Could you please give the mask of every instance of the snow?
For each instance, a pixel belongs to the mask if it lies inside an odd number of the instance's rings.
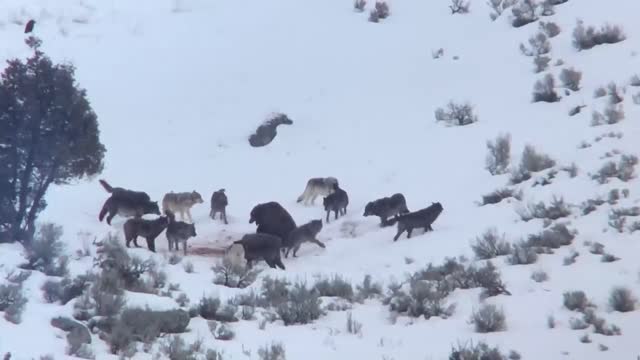
[[[640,31],[635,0],[592,2],[572,0],[555,8],[556,14],[541,20],[557,22],[563,32],[551,40],[553,65],[560,58],[565,64],[549,68],[556,77],[567,66],[583,72],[581,90],[555,103],[530,103],[533,84],[544,75],[533,73],[532,58],[523,56],[517,47],[538,31],[537,22],[515,30],[508,22],[508,11],[494,23],[489,18],[489,8],[482,2],[472,2],[471,14],[451,16],[446,2],[390,1],[391,16],[376,25],[367,21],[368,13],[355,14],[350,1],[325,0],[299,1],[103,1],[5,0],[0,5],[0,59],[29,56],[19,20],[37,19],[34,33],[43,40],[43,50],[56,61],[74,62],[78,83],[86,89],[100,123],[101,139],[107,149],[104,171],[99,177],[49,189],[43,220],[63,224],[68,253],[92,247],[91,240],[121,230],[124,220],[116,216],[111,227],[96,218],[107,195],[96,179],[105,178],[110,184],[148,192],[155,201],[170,191],[199,191],[206,202],[191,209],[198,234],[190,246],[222,246],[256,228],[247,222],[251,208],[260,202],[279,201],[299,224],[325,216],[318,199],[312,208],[294,202],[310,177],[335,176],[351,198],[347,216],[325,225],[318,238],[328,246],[303,245],[296,258],[285,259],[286,271],[267,269],[260,275],[312,281],[317,274],[339,274],[356,283],[367,274],[385,284],[427,264],[462,255],[473,258],[469,243],[489,227],[495,227],[513,243],[544,228],[541,220],[521,222],[515,210],[529,202],[548,201],[555,194],[576,205],[616,188],[629,188],[631,196],[612,206],[606,203],[585,217],[574,207],[570,227],[579,230],[575,243],[526,266],[508,266],[501,258],[494,261],[512,295],[486,299],[505,308],[508,331],[477,335],[467,320],[479,303],[477,290],[457,290],[448,301],[458,304],[451,319],[412,319],[402,316],[391,325],[388,308],[375,301],[354,305],[353,316],[364,325],[362,337],[345,334],[346,312],[330,312],[312,325],[287,327],[274,323],[259,331],[257,321],[233,323],[236,339],[226,343],[213,338],[204,319],[192,318],[186,340],[202,338],[207,346],[222,349],[232,359],[244,358],[243,347],[257,354],[257,348],[275,340],[285,343],[288,359],[357,358],[444,359],[458,342],[486,340],[489,344],[519,351],[524,358],[624,359],[637,352],[638,311],[623,314],[607,311],[608,294],[613,286],[624,285],[640,295],[637,234],[619,234],[608,226],[608,209],[638,205],[638,180],[600,185],[589,177],[608,160],[599,158],[612,149],[637,154],[638,108],[630,99],[638,90],[627,86],[624,104],[626,118],[619,124],[590,127],[591,112],[605,107],[606,98],[593,99],[593,90],[612,81],[624,87],[639,66],[635,37]],[[481,196],[507,184],[508,175],[492,176],[484,169],[486,141],[510,132],[515,165],[525,144],[531,144],[565,166],[575,162],[580,170],[576,179],[561,171],[551,185],[531,187],[531,180],[517,187],[524,189],[524,200],[477,207]],[[24,283],[29,302],[20,326],[0,320],[0,354],[11,351],[14,359],[28,359],[49,353],[64,359],[65,336],[49,325],[50,317],[71,313],[71,304],[61,307],[45,303],[38,288],[46,280],[38,273]],[[401,191],[413,211],[439,200],[445,209],[430,233],[392,241],[396,227],[379,229],[376,218],[362,217],[366,202]],[[244,291],[212,285],[214,257],[189,255],[178,265],[167,265],[168,283],[178,283],[194,304],[204,295],[217,295],[224,299]],[[585,331],[569,330],[570,312],[562,307],[563,291],[582,289],[598,307],[598,314],[622,329],[622,336],[590,335],[594,343],[584,345],[577,340]],[[571,46],[571,34],[577,18],[597,27],[607,22],[623,26],[628,40],[579,52]],[[452,100],[473,103],[480,122],[464,127],[447,127],[434,120],[434,111]],[[270,112],[284,111],[295,124],[279,127],[276,139],[264,148],[249,148],[246,138]],[[227,189],[229,226],[208,218],[208,197],[219,188]],[[21,246],[1,244],[0,272],[7,273],[22,262]],[[128,305],[172,308],[172,299],[128,293]],[[604,264],[583,245],[584,241],[597,241],[622,260]],[[143,247],[128,252],[166,263],[167,243],[162,234],[157,240],[158,254],[152,255]],[[93,266],[89,257],[70,262],[71,274],[81,274]],[[549,281],[537,284],[530,279],[531,272],[540,268],[550,275]],[[108,359],[105,345],[94,335],[96,358]],[[562,260],[574,249],[581,253],[574,265],[564,267]],[[618,130],[625,136],[594,141],[595,136]],[[568,117],[568,110],[580,104],[588,105],[579,115]],[[553,313],[559,325],[548,330],[547,317]],[[193,275],[182,270],[186,260],[195,264]],[[433,60],[431,53],[444,47],[444,56]],[[578,150],[583,139],[594,146]],[[597,350],[600,343],[610,347],[606,353]],[[354,228],[355,237],[347,236],[347,228]],[[136,358],[151,358],[141,352]]]

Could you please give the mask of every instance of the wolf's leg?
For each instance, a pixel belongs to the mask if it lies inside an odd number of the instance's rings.
[[[221,212],[221,216],[223,219],[225,224],[228,224],[226,213],[226,209],[223,209]]]
[[[293,249],[293,255],[291,256],[296,257],[297,257],[297,252],[299,249],[301,245],[301,243],[297,243]]]
[[[330,210],[327,210],[326,212],[327,214],[326,218],[326,222],[329,223]]]
[[[315,201],[318,195],[319,194],[315,193],[311,196],[311,205],[315,205]]]
[[[289,253],[291,249],[291,247],[285,247],[287,248],[283,248],[284,253],[284,257],[287,258],[288,258]]]
[[[425,230],[429,231],[433,231],[433,227],[432,229],[431,224],[427,225],[427,226]]]
[[[183,242],[183,252],[186,257],[187,254],[187,240],[185,239],[181,242]]]
[[[283,263],[280,258],[276,258],[275,260],[275,264],[281,269],[284,270],[286,269]]]
[[[308,241],[316,244],[322,248],[326,248],[326,245],[320,241],[316,239],[311,239]]]
[[[192,217],[191,215],[190,208],[187,208],[186,211],[188,218],[190,223],[193,223]]]
[[[413,230],[413,228],[409,227],[407,230],[407,238],[410,238]]]
[[[335,216],[335,220],[339,219],[338,218],[338,215],[340,211],[340,209],[335,209],[334,212]]]
[[[404,231],[405,230],[404,226],[401,225],[401,223],[398,223],[398,226],[397,233],[394,237],[394,242],[398,240],[398,239]]]
[[[134,246],[139,247],[141,246],[137,243],[137,238],[138,238],[137,234],[134,238],[133,236],[133,240]]]
[[[113,218],[114,218],[117,213],[117,211],[110,211],[108,216],[107,216],[106,221],[110,226],[111,224],[111,222]]]
[[[154,238],[148,238],[146,239],[147,243],[148,249],[153,252],[155,252],[155,243]]]

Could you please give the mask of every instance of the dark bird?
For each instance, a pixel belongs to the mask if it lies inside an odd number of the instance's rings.
[[[35,20],[32,19],[28,21],[25,27],[24,33],[28,33],[32,32],[33,29],[35,24]]]

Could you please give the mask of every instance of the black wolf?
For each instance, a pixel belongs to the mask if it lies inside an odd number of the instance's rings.
[[[380,219],[380,225],[383,227],[389,225],[387,221],[388,218],[396,215],[409,213],[404,195],[400,193],[396,193],[389,197],[384,197],[368,203],[365,207],[363,216],[378,216]]]
[[[323,226],[321,218],[318,220],[313,220],[303,225],[302,225],[291,231],[287,239],[282,243],[285,258],[287,258],[290,251],[293,249],[293,257],[296,257],[296,254],[302,243],[307,242],[314,243],[323,248],[326,248],[325,244],[316,239],[317,234],[320,232]]]
[[[100,183],[111,195],[105,202],[99,214],[99,221],[102,221],[107,214],[106,222],[111,226],[111,220],[117,215],[125,217],[134,217],[139,218],[146,214],[152,214],[161,215],[159,207],[157,202],[151,202],[149,196],[144,192],[139,192],[117,187],[111,187],[105,180],[99,180]]]
[[[274,235],[282,239],[286,239],[291,231],[296,228],[296,223],[288,212],[277,202],[268,202],[266,203],[258,204],[251,210],[249,223],[256,223],[258,226],[256,230],[257,233],[264,233]]]
[[[175,214],[169,210],[164,211],[169,219],[167,228],[166,235],[168,241],[169,251],[175,250],[178,251],[179,249],[179,242],[182,242],[184,255],[188,254],[187,253],[187,241],[189,238],[197,236],[195,225],[192,223],[188,223],[181,221],[175,221]]]
[[[130,243],[132,240],[136,247],[140,247],[137,242],[137,239],[140,235],[146,239],[148,249],[155,253],[155,239],[166,229],[169,222],[168,218],[165,216],[161,216],[153,220],[147,220],[140,218],[129,219],[124,223],[123,228],[127,247],[130,247]]]
[[[272,268],[276,268],[276,266],[284,270],[285,267],[281,259],[280,253],[282,245],[282,241],[280,237],[264,233],[257,233],[244,235],[242,239],[234,242],[234,244],[239,244],[243,246],[245,257],[247,261],[247,267],[251,268],[252,262],[256,261],[263,260]]]
[[[228,224],[226,214],[226,207],[228,204],[228,199],[225,192],[224,188],[213,193],[210,200],[211,204],[211,208],[209,216],[215,220],[216,213],[220,213],[221,217],[225,224]]]
[[[427,231],[433,231],[431,225],[439,216],[443,212],[443,207],[438,201],[428,207],[414,212],[407,213],[402,215],[396,216],[389,221],[389,225],[392,225],[398,222],[397,233],[394,238],[395,242],[406,229],[407,232],[407,238],[410,238],[414,228],[423,228]]]
[[[343,216],[346,215],[346,209],[348,205],[349,201],[346,191],[340,188],[338,184],[333,185],[334,190],[331,194],[324,198],[323,201],[324,208],[326,212],[326,218],[327,224],[329,221],[329,215],[332,210],[335,214],[335,218],[337,221],[339,213]]]

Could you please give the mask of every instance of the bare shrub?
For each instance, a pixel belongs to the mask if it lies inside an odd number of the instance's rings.
[[[598,87],[594,92],[594,98],[598,98],[603,97],[607,95],[607,92],[605,88],[603,87]]]
[[[587,323],[583,320],[584,319],[579,318],[571,318],[569,321],[569,327],[573,330],[582,330],[586,329],[591,325]]]
[[[552,38],[560,34],[561,30],[559,26],[556,23],[552,22],[546,22],[540,21],[539,25],[540,29],[548,38]]]
[[[229,341],[235,339],[235,333],[230,327],[223,323],[221,324],[216,321],[209,321],[208,323],[209,329],[215,339],[223,341]]]
[[[84,291],[90,284],[90,281],[95,277],[89,273],[85,275],[80,275],[73,279],[66,277],[60,281],[48,280],[43,284],[42,289],[44,298],[47,302],[52,303],[58,301],[63,305],[67,304],[70,301],[82,295]]]
[[[505,10],[514,5],[517,0],[488,0],[487,4],[490,6],[493,11],[490,15],[491,20],[495,21]]]
[[[611,292],[609,298],[609,304],[611,308],[615,311],[624,312],[629,312],[635,310],[637,299],[633,294],[630,289],[623,287],[615,287]]]
[[[482,196],[482,201],[481,205],[495,204],[499,203],[504,200],[509,198],[513,198],[517,200],[522,200],[522,196],[523,194],[521,190],[517,191],[513,189],[507,188],[502,188],[494,191],[488,194]]]
[[[188,261],[187,261],[183,263],[183,267],[185,271],[185,272],[190,274],[194,272],[194,266],[192,262]]]
[[[478,121],[477,116],[473,112],[473,107],[470,103],[458,104],[453,102],[449,102],[445,108],[438,108],[435,112],[435,117],[437,121],[444,121],[450,125],[457,126],[462,126],[471,124]]]
[[[203,296],[200,301],[198,308],[198,314],[203,318],[209,320],[216,320],[226,322],[230,322],[237,321],[235,314],[236,308],[230,305],[221,308],[221,302],[218,298],[208,297]]]
[[[528,42],[528,46],[522,43],[521,43],[519,47],[522,53],[526,56],[531,56],[531,57],[544,55],[550,53],[551,49],[551,45],[546,34],[542,32],[539,32],[533,36],[529,38]]]
[[[618,123],[624,119],[625,117],[624,109],[622,104],[615,105],[609,104],[605,109],[603,113],[596,111],[592,112],[592,117],[591,126],[597,126],[606,124],[610,124],[609,125]]]
[[[580,342],[585,343],[591,343],[592,341],[589,336],[588,334],[584,334],[584,335],[580,337]]]
[[[589,251],[590,253],[600,255],[604,254],[604,250],[605,246],[602,244],[598,242],[595,242],[591,244]]]
[[[559,78],[564,87],[569,89],[573,91],[580,91],[580,82],[582,78],[582,73],[571,68],[566,68],[561,71]]]
[[[505,241],[505,237],[504,234],[500,235],[495,228],[488,228],[481,236],[476,238],[476,242],[471,245],[473,251],[477,259],[481,259],[482,260],[494,258],[498,256],[509,255],[512,250],[511,245]]]
[[[469,10],[470,4],[468,1],[460,0],[451,0],[451,5],[449,5],[452,14],[465,14],[469,13]]]
[[[533,60],[534,68],[534,73],[540,73],[545,71],[548,69],[551,59],[549,56],[543,55],[538,55],[540,56],[535,56]]]
[[[544,78],[538,81],[534,84],[533,97],[533,102],[546,102],[550,103],[555,102],[559,102],[560,98],[555,90],[555,81],[553,75],[547,73]]]
[[[509,257],[507,258],[507,262],[511,265],[527,265],[535,263],[538,259],[538,255],[536,251],[525,243],[521,242],[513,246],[513,250]]]
[[[512,350],[508,355],[502,353],[498,347],[491,347],[486,343],[481,341],[474,345],[472,341],[465,344],[458,344],[456,348],[453,346],[448,358],[450,360],[519,360],[520,356],[518,353]]]
[[[570,164],[572,165],[567,166],[563,166],[560,170],[565,171],[569,174],[570,178],[575,178],[578,174],[578,170],[579,170],[576,164],[574,163]]]
[[[520,166],[525,169],[529,172],[538,172],[552,167],[556,165],[556,162],[547,155],[543,153],[539,153],[532,145],[526,145],[524,149],[521,157]]]
[[[548,207],[543,201],[536,204],[529,204],[526,210],[519,211],[519,215],[523,221],[529,221],[533,219],[541,219],[556,220],[571,215],[571,211],[562,197],[557,197],[554,195]]]
[[[638,162],[638,157],[634,155],[622,155],[620,160],[617,164],[612,161],[607,162],[600,168],[596,174],[591,175],[592,179],[597,181],[601,184],[607,183],[610,178],[617,178],[622,181],[626,182],[634,178],[635,167]]]
[[[564,266],[568,266],[574,264],[579,256],[580,255],[578,251],[572,250],[570,254],[566,257],[563,260],[563,264]]]
[[[28,300],[24,295],[22,285],[12,284],[5,285],[0,285],[0,312],[4,312],[4,319],[15,324],[20,324],[22,320],[22,314],[26,305]]]
[[[356,297],[357,301],[362,302],[367,299],[368,299],[380,296],[383,294],[382,286],[379,283],[373,282],[371,275],[365,275],[365,276],[361,285],[356,285]]]
[[[590,49],[598,45],[607,44],[612,44],[620,42],[626,39],[626,36],[619,26],[612,26],[608,24],[603,25],[599,31],[592,26],[585,27],[582,21],[579,20],[573,32],[573,45],[578,51]]]
[[[606,263],[614,262],[620,260],[620,258],[608,253],[604,253],[601,257],[601,262]]]
[[[584,311],[583,317],[583,321],[587,324],[592,325],[595,333],[607,336],[621,335],[621,331],[619,327],[615,325],[608,325],[605,319],[600,318],[595,314],[595,310],[593,308],[589,308]]]
[[[556,322],[554,317],[552,316],[554,315],[549,315],[547,318],[547,327],[550,329],[552,329],[556,327]]]
[[[273,343],[268,345],[267,345],[258,349],[258,356],[260,360],[286,360],[286,352],[284,346],[280,343]]]
[[[471,317],[471,321],[474,325],[476,332],[483,333],[496,332],[506,330],[506,318],[502,309],[492,304],[483,304],[478,310],[474,310]]]
[[[170,255],[168,259],[168,263],[172,265],[175,265],[181,262],[182,261],[182,257],[179,255],[174,253]]]
[[[563,293],[563,303],[566,308],[572,311],[576,311],[583,312],[589,307],[593,306],[591,302],[588,299],[586,295],[583,291],[571,291]]]
[[[607,93],[609,96],[609,100],[610,104],[614,104],[613,105],[621,103],[624,99],[623,95],[622,95],[620,90],[617,85],[613,82],[612,82],[607,85]]]
[[[320,306],[321,302],[316,291],[306,287],[305,283],[297,282],[292,288],[288,290],[287,300],[276,307],[276,312],[283,321],[285,326],[296,324],[307,324],[321,317],[324,313]]]
[[[557,249],[563,246],[570,245],[575,237],[576,233],[577,232],[569,230],[565,224],[556,224],[548,229],[543,230],[540,234],[533,234],[528,236],[527,244],[532,247],[543,248]]]
[[[216,275],[213,282],[215,284],[233,288],[245,288],[253,283],[256,279],[260,272],[261,271],[255,268],[250,268],[245,264],[234,264],[231,259],[225,256],[220,263],[212,268],[212,269]]]
[[[159,358],[164,358],[172,360],[192,360],[204,358],[208,360],[223,360],[223,353],[213,350],[204,348],[202,340],[197,340],[188,346],[180,335],[174,335],[165,339],[160,344],[159,349],[163,355],[156,357]]]
[[[513,27],[518,28],[538,20],[538,16],[537,16],[539,4],[534,0],[519,0],[512,8],[513,19],[512,22]]]
[[[347,333],[356,335],[360,335],[362,332],[362,323],[361,323],[354,319],[351,312],[350,311],[347,315],[346,326]]]
[[[374,8],[370,13],[369,21],[374,22],[379,22],[379,20],[387,18],[390,14],[390,12],[388,4],[384,1],[381,1],[377,0]]]
[[[531,173],[525,168],[521,165],[511,171],[511,172],[509,180],[509,184],[514,185],[519,184],[530,179],[531,179]]]
[[[330,278],[322,278],[316,282],[313,288],[320,296],[327,297],[338,297],[346,300],[350,302],[354,300],[354,293],[352,285],[348,282],[342,277],[338,275],[335,275]]]
[[[547,281],[549,278],[548,274],[545,271],[541,270],[537,270],[531,273],[531,279],[538,283]]]
[[[487,140],[487,146],[488,152],[485,163],[485,168],[493,175],[505,174],[508,170],[511,158],[511,137],[509,133],[498,135],[493,142]]]
[[[640,105],[640,92],[632,95],[632,100],[634,104],[639,105]]]
[[[26,249],[28,263],[21,265],[21,268],[40,271],[50,276],[65,276],[68,272],[67,266],[68,264],[68,258],[62,255],[65,248],[65,244],[60,239],[63,233],[62,227],[52,223],[43,223],[40,227],[34,239]]]
[[[630,78],[629,83],[630,86],[636,87],[640,86],[640,76],[639,76],[636,74],[635,74]]]
[[[354,0],[354,10],[357,12],[363,12],[366,6],[366,0]]]

